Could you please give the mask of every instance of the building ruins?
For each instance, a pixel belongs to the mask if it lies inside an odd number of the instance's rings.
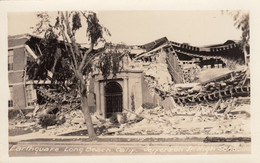
[[[88,81],[88,102],[92,113],[97,113],[104,118],[109,118],[115,113],[122,112],[125,110],[132,110],[138,108],[147,103],[151,103],[155,105],[161,105],[163,100],[168,97],[173,97],[176,103],[182,104],[212,100],[217,101],[223,97],[250,96],[250,82],[249,67],[247,66],[243,69],[218,76],[207,81],[200,82],[196,75],[202,71],[208,69],[222,69],[227,67],[229,63],[242,64],[246,62],[249,66],[249,55],[245,55],[240,48],[240,44],[236,41],[229,40],[223,44],[200,47],[191,46],[186,43],[179,43],[170,41],[165,37],[152,42],[142,45],[130,46],[128,45],[116,46],[129,52],[124,57],[122,62],[123,70],[115,76],[111,75],[104,79],[99,70],[94,69],[91,80]],[[10,36],[8,39],[8,72],[10,95],[9,108],[20,109],[31,109],[35,107],[35,103],[42,105],[46,103],[66,104],[71,103],[65,107],[70,107],[74,108],[79,107],[79,100],[76,95],[66,94],[60,94],[55,91],[51,79],[54,75],[49,71],[42,71],[42,75],[48,76],[49,80],[33,79],[26,75],[26,65],[29,61],[36,62],[40,52],[36,44],[41,38],[30,35],[20,35],[18,36]]]

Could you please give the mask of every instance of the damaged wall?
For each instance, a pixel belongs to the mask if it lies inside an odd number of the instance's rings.
[[[182,69],[181,69],[178,57],[175,52],[174,50],[173,52],[173,48],[169,48],[168,53],[165,52],[167,57],[166,58],[166,64],[167,62],[169,72],[172,78],[175,83],[183,83],[184,81],[184,77]]]
[[[143,103],[151,103],[156,105],[160,105],[162,100],[162,98],[158,95],[153,88],[149,87],[148,81],[147,81],[143,79],[142,91],[143,93]]]
[[[24,109],[26,106],[25,89],[23,84],[19,84],[21,85],[13,85],[13,91],[14,97],[13,95],[14,107],[12,108],[17,109]]]
[[[8,71],[8,74],[9,84],[18,83],[19,83],[24,81],[23,76],[25,65],[26,57],[23,46],[19,48],[15,48],[15,49],[10,48],[9,51],[13,51],[13,69]]]
[[[22,109],[26,108],[27,104],[26,103],[26,98],[25,89],[24,78],[23,78],[26,59],[26,54],[24,50],[24,44],[27,40],[28,39],[23,37],[18,39],[15,37],[9,37],[8,40],[8,56],[12,55],[13,57],[12,64],[10,60],[9,62],[11,63],[12,67],[8,72],[9,87],[12,87],[12,91],[13,96],[10,100],[14,101],[13,102],[13,106],[9,106],[12,108],[17,109]]]

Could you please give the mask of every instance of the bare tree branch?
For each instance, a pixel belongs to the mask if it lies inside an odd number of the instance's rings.
[[[82,69],[83,71],[85,67],[92,61],[93,61],[93,59],[102,53],[104,52],[102,51],[103,52],[99,52],[93,55],[86,63],[83,67]]]
[[[80,51],[79,53],[79,48],[76,42],[75,37],[72,33],[72,31],[69,21],[69,16],[70,16],[72,15],[68,15],[68,11],[66,11],[66,17],[65,21],[67,29],[67,33],[70,38],[72,46],[74,47],[72,48],[70,44],[70,48],[73,49],[74,49],[73,53],[75,60],[76,58],[75,54],[76,52],[77,56],[81,56]],[[76,60],[76,68],[78,68],[78,63]],[[80,66],[79,67],[80,72],[82,68],[81,66]],[[92,48],[93,50],[93,47]],[[83,59],[84,61],[84,58]]]
[[[86,63],[87,57],[89,53],[93,50],[94,45],[95,44],[91,43],[89,48],[84,55],[84,56],[81,62],[79,67],[79,71],[82,71],[83,69],[83,67]]]
[[[71,45],[72,42],[73,45],[73,41],[72,39],[70,44],[69,40],[68,42],[68,39],[65,34],[64,30],[62,30],[63,35],[66,39],[67,41],[72,55],[74,63],[74,68],[76,69],[78,68],[78,64],[74,51],[72,46]],[[63,13],[64,12],[61,12],[63,20],[65,21],[65,25],[67,26],[67,33],[69,36],[69,38],[71,33],[70,32],[69,22],[68,17],[66,17],[66,20]],[[67,14],[69,13],[66,12],[66,15],[68,16]]]

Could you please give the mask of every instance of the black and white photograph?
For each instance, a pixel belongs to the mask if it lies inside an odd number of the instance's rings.
[[[224,9],[192,10],[106,10],[82,9],[19,11],[6,12],[7,20],[5,63],[2,67],[7,70],[7,75],[1,76],[7,80],[6,107],[8,158],[25,157],[71,156],[76,158],[80,156],[144,156],[213,155],[252,155],[252,119],[251,68],[250,48],[251,13],[249,9]]]

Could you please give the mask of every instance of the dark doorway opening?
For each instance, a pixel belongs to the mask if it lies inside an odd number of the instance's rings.
[[[105,87],[105,102],[106,114],[106,118],[112,117],[113,113],[122,112],[122,88],[119,83],[115,82],[109,82]]]

